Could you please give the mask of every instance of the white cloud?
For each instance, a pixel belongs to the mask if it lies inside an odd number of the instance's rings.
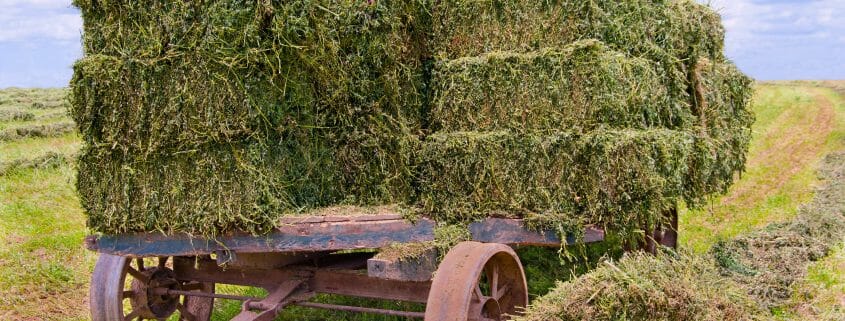
[[[0,6],[5,7],[20,7],[24,6],[28,7],[49,8],[65,8],[71,6],[71,0],[3,0]]]
[[[78,41],[82,23],[81,18],[77,10],[71,8],[70,0],[1,0],[0,5],[0,42],[17,41],[28,41],[36,39],[42,39],[66,41]]]

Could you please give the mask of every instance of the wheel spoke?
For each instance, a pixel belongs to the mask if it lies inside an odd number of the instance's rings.
[[[189,321],[198,321],[196,317],[182,304],[178,304],[180,305],[177,305],[177,309],[180,313],[180,320]]]
[[[497,300],[499,300],[506,294],[510,291],[510,286],[507,284],[506,283],[503,287],[496,292],[498,293],[492,296]]]
[[[168,260],[168,257],[159,257],[158,262],[158,267],[160,268],[164,268]]]
[[[135,293],[131,290],[124,290],[122,294],[123,300],[125,300],[131,298],[134,294]]]
[[[498,270],[498,265],[494,264],[492,269],[492,271],[493,269],[491,278],[490,276],[491,296],[498,299],[499,297],[498,292],[498,277],[499,279]]]
[[[124,317],[124,321],[130,321],[134,318],[139,316],[140,312],[139,310],[134,310]],[[141,318],[139,317],[138,319],[140,320]]]
[[[147,276],[135,269],[130,266],[127,265],[127,272],[131,275],[136,279],[145,284],[147,284],[149,280],[148,280]]]
[[[477,284],[475,288],[474,295],[475,293],[476,298],[480,303],[484,297],[484,296],[480,287],[480,284]]]
[[[143,272],[143,271],[147,270],[145,268],[144,262],[144,259],[142,258],[137,258],[136,261],[137,267],[138,265],[138,270]]]

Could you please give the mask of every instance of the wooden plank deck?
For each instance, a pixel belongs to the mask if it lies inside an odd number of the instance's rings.
[[[204,255],[222,251],[230,251],[238,253],[295,252],[335,251],[340,250],[380,248],[393,243],[418,242],[432,241],[434,237],[434,221],[424,219],[411,223],[398,215],[376,217],[358,216],[336,217],[312,217],[287,219],[273,232],[264,236],[254,236],[247,234],[233,234],[211,239],[199,238],[188,235],[175,235],[167,236],[159,234],[109,235],[97,237],[89,236],[86,240],[87,248],[103,253],[133,257],[166,256],[185,256]]]
[[[358,249],[377,249],[396,243],[426,242],[434,240],[435,221],[420,218],[416,223],[406,220],[399,214],[379,214],[354,216],[317,216],[285,218],[274,232],[264,236],[254,236],[243,233],[222,236],[215,239],[200,238],[187,235],[166,235],[148,233],[119,235],[90,236],[85,239],[86,248],[98,252],[129,257],[190,256],[229,252],[239,253],[304,252],[332,251]],[[469,228],[475,241],[516,245],[559,246],[562,242],[554,231],[537,232],[524,229],[522,220],[512,219],[491,218],[470,224]],[[574,236],[565,237],[565,242],[570,245],[579,242],[597,242],[604,239],[604,231],[589,228],[585,231],[583,240],[576,240]]]

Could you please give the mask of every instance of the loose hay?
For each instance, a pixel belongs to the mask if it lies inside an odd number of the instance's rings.
[[[73,132],[76,126],[73,122],[57,122],[55,123],[10,128],[2,131],[0,131],[0,142],[5,141],[27,138],[54,137]]]
[[[799,209],[798,217],[790,222],[774,224],[749,234],[718,243],[711,251],[723,275],[735,280],[753,297],[762,308],[769,310],[785,304],[793,295],[793,285],[805,278],[809,264],[827,256],[831,249],[840,244],[845,233],[845,182],[845,153],[840,152],[829,155],[823,162],[820,175],[825,182],[816,192],[813,201]]]
[[[27,169],[45,169],[56,168],[68,164],[70,159],[73,158],[60,153],[52,152],[48,152],[33,159],[18,159],[8,162],[0,162],[0,176],[5,176],[20,170]]]
[[[35,119],[35,115],[33,113],[17,110],[0,110],[0,121],[30,121]]]
[[[697,256],[686,254],[652,256],[644,253],[632,253],[617,262],[609,261],[587,274],[566,283],[560,283],[548,294],[533,301],[524,316],[516,317],[515,321],[620,320],[660,320],[673,321],[694,320],[707,321],[736,320],[765,320],[763,314],[735,283],[720,276],[712,262]]]

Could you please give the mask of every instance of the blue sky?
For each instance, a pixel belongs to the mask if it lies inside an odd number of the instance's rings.
[[[790,79],[845,79],[845,0],[699,0],[711,5],[722,13],[728,33],[726,44],[727,55],[736,62],[743,71],[758,79],[765,80]],[[64,87],[70,78],[72,62],[81,56],[80,36],[81,22],[78,11],[70,6],[70,0],[0,0],[0,88],[13,86],[22,87]]]

